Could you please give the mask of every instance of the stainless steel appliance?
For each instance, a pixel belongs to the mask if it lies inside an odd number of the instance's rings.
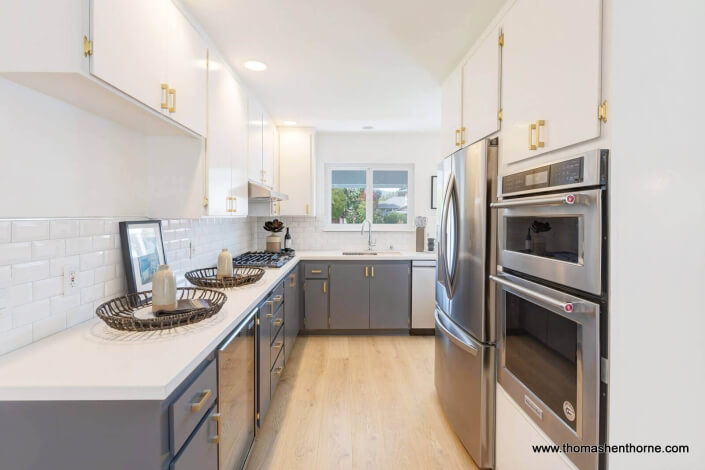
[[[219,470],[241,470],[244,466],[255,438],[255,399],[256,395],[255,380],[255,346],[256,342],[255,323],[257,310],[254,310],[242,321],[240,325],[222,344],[218,351],[218,391],[219,411],[221,416],[219,452]]]
[[[571,159],[500,177],[502,201],[494,203],[492,207],[498,209],[499,265],[552,282],[597,295],[603,293],[602,259],[605,207],[606,162],[607,150],[594,150]]]
[[[437,180],[443,193],[443,203],[439,206],[438,229],[439,251],[436,281],[435,346],[435,384],[439,399],[447,417],[461,441],[478,466],[486,468],[494,467],[495,411],[495,347],[494,292],[488,288],[488,275],[495,272],[495,221],[489,206],[496,189],[497,149],[496,142],[481,141],[448,157],[441,163]]]
[[[567,160],[501,177],[501,200],[490,205],[498,211],[498,273],[490,276],[495,288],[498,329],[498,383],[557,445],[596,445],[605,441],[607,343],[606,246],[607,204],[607,150],[594,150]],[[600,456],[594,453],[565,453],[581,469],[598,469]]]
[[[245,266],[254,266],[261,267],[280,268],[293,258],[295,254],[294,250],[291,250],[284,253],[276,253],[264,251],[247,252],[238,256],[233,259],[233,263],[234,267]]]

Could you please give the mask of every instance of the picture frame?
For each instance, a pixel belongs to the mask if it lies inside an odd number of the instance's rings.
[[[119,223],[123,263],[126,277],[128,293],[147,291],[152,290],[152,279],[159,266],[167,263],[163,241],[161,220],[145,220],[143,221],[125,221]]]
[[[431,206],[430,204],[431,209],[437,209],[437,203],[436,205],[437,197],[437,175],[433,175],[432,177],[431,175]]]

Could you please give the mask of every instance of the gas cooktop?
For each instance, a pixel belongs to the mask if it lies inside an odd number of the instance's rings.
[[[238,256],[233,259],[233,264],[235,267],[246,266],[269,267],[274,268],[280,268],[294,257],[294,250],[287,252],[277,253],[262,251],[247,252]]]

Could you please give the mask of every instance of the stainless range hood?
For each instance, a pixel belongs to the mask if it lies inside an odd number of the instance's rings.
[[[267,186],[250,180],[248,186],[248,197],[250,200],[263,201],[276,202],[288,200],[288,195],[278,192]]]

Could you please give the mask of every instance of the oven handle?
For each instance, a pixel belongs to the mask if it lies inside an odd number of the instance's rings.
[[[455,328],[452,329],[456,330],[456,333],[451,332],[450,329],[445,326],[438,310],[437,309],[435,313],[435,317],[436,324],[439,328],[444,336],[448,337],[451,341],[462,349],[468,352],[474,356],[477,356],[479,350],[471,343],[469,338],[465,340],[459,337],[461,335],[466,336]]]
[[[583,302],[563,302],[554,298],[532,290],[510,281],[506,280],[494,275],[490,275],[489,278],[499,284],[512,289],[536,300],[557,308],[567,313],[575,313],[583,310]]]
[[[506,208],[531,206],[554,205],[569,205],[584,204],[584,196],[570,193],[556,196],[548,196],[529,198],[515,199],[491,203],[490,208]]]

